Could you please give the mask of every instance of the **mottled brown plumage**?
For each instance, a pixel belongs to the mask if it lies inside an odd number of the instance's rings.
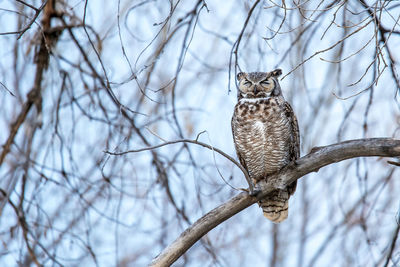
[[[277,172],[283,167],[289,163],[299,158],[299,131],[296,117],[289,103],[284,100],[277,78],[282,72],[278,69],[271,72],[267,72],[239,73],[237,77],[239,82],[238,95],[238,102],[235,107],[232,119],[232,129],[236,151],[240,162],[248,172],[250,177],[256,185],[261,179],[268,179],[268,176]],[[276,223],[278,223],[286,219],[288,215],[288,201],[291,194],[293,194],[296,188],[296,181],[286,189],[274,191],[258,204],[263,208],[264,216]]]

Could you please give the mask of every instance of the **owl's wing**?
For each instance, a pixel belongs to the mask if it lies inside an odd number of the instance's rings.
[[[255,191],[254,190],[254,180],[251,179],[248,170],[247,165],[245,161],[240,152],[240,148],[238,147],[237,142],[235,136],[235,127],[236,125],[234,120],[235,116],[235,113],[231,121],[232,133],[234,141],[235,149],[240,163],[246,171],[248,175],[249,176],[245,176],[248,184],[249,184],[249,190],[250,194],[254,194],[257,192]]]
[[[247,167],[245,162],[242,156],[241,155],[239,150],[240,150],[238,146],[237,145],[236,139],[235,136],[235,124],[234,120],[235,114],[234,115],[231,122],[232,133],[234,141],[235,149],[236,152],[240,163],[247,171]]]
[[[286,116],[289,118],[291,127],[292,135],[292,142],[290,146],[290,156],[292,162],[300,157],[300,136],[298,123],[296,115],[294,113],[292,108],[288,102],[285,102],[285,103],[284,107]]]
[[[248,170],[245,162],[241,155],[238,151],[237,148],[236,149],[238,158],[241,165],[243,166],[246,171]],[[236,145],[234,146],[236,147]]]
[[[296,116],[294,113],[292,108],[288,102],[285,102],[284,108],[285,115],[289,118],[291,127],[292,135],[292,141],[290,145],[289,152],[291,161],[294,161],[300,157],[300,135],[298,123]],[[295,191],[297,186],[297,181],[294,182],[288,186],[288,191],[291,196]]]

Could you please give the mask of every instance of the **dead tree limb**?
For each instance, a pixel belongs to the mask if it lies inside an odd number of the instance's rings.
[[[372,138],[368,139],[351,140],[315,149],[309,154],[299,159],[294,163],[290,164],[281,170],[273,179],[269,179],[268,182],[262,183],[260,187],[261,191],[255,198],[245,193],[240,193],[223,204],[212,210],[199,219],[189,227],[173,242],[167,247],[151,262],[149,266],[169,266],[173,263],[189,249],[194,244],[202,237],[211,230],[218,225],[244,209],[257,202],[257,200],[264,197],[275,189],[282,188],[309,173],[317,171],[321,168],[330,164],[357,157],[400,157],[400,140],[388,138]]]

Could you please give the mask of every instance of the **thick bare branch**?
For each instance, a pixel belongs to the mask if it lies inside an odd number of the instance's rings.
[[[400,156],[400,140],[396,140],[388,138],[372,138],[347,141],[323,147],[314,148],[311,153],[301,158],[294,163],[287,166],[275,177],[267,182],[261,184],[261,191],[255,198],[245,193],[241,193],[206,214],[188,228],[160,254],[153,260],[149,266],[169,266],[187,251],[191,246],[212,229],[237,213],[255,203],[259,199],[264,197],[276,188],[282,188],[303,176],[307,174],[318,170],[323,167],[333,163],[352,158],[361,157],[370,157],[374,156],[383,157],[396,157]]]

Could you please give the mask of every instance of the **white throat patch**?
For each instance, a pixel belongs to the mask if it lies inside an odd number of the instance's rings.
[[[260,98],[243,98],[239,100],[239,102],[240,104],[245,103],[258,103],[256,102],[269,99],[272,97],[264,97]]]

